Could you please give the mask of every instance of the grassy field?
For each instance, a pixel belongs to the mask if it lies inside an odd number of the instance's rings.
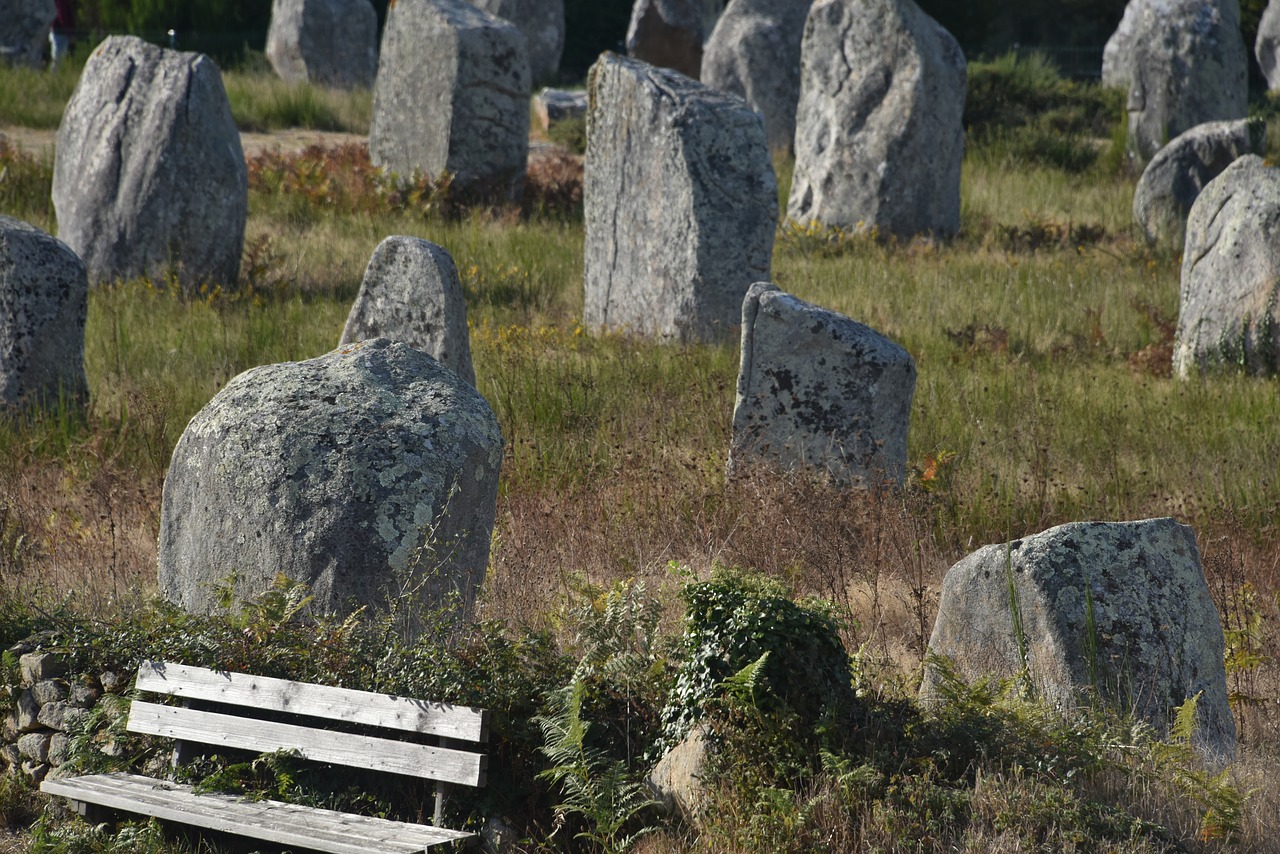
[[[1137,241],[1130,214],[1133,183],[1107,156],[1036,156],[1037,138],[1011,133],[973,139],[962,173],[962,234],[951,243],[880,243],[821,229],[779,226],[772,277],[783,289],[872,326],[907,347],[918,363],[905,488],[875,497],[776,475],[729,482],[724,475],[738,357],[737,344],[670,346],[581,328],[583,225],[579,215],[466,209],[387,198],[356,151],[332,151],[259,161],[252,184],[243,291],[184,300],[162,283],[133,281],[92,290],[85,344],[92,403],[85,418],[61,412],[0,424],[0,613],[128,623],[154,606],[159,496],[170,453],[187,422],[233,375],[259,364],[315,357],[335,346],[369,256],[382,237],[400,233],[428,238],[451,251],[466,287],[478,386],[498,415],[507,442],[493,554],[479,615],[503,638],[542,632],[561,653],[581,656],[584,617],[573,609],[622,583],[642,582],[657,611],[656,634],[678,634],[683,585],[723,567],[744,567],[785,582],[792,597],[819,595],[846,613],[840,636],[856,656],[864,696],[905,704],[918,677],[944,571],[971,550],[1067,522],[1172,516],[1194,527],[1234,657],[1229,676],[1246,757],[1228,777],[1192,796],[1172,783],[1176,761],[1146,753],[1137,765],[1109,765],[1083,785],[995,749],[950,779],[936,751],[910,775],[859,788],[832,769],[759,783],[725,775],[721,819],[701,835],[664,825],[640,850],[972,850],[1266,850],[1278,831],[1273,786],[1266,785],[1280,741],[1275,663],[1280,651],[1280,386],[1277,379],[1221,376],[1179,381],[1168,374],[1181,259]],[[368,99],[294,90],[246,71],[226,77],[237,120],[246,131],[296,125],[359,131],[368,124]],[[999,698],[971,695],[957,709],[951,739],[1042,737],[1056,751],[1075,740],[1112,751]],[[75,76],[2,71],[0,93],[0,124],[54,127]],[[48,194],[51,164],[0,146],[0,212],[55,229]],[[552,819],[532,810],[529,850],[573,845],[551,835]],[[58,850],[54,823],[21,838]],[[28,796],[0,793],[0,811]],[[784,196],[790,164],[778,161]],[[1094,151],[1107,143],[1085,128]]]

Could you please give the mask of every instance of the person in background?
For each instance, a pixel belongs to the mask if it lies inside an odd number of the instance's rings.
[[[50,70],[56,69],[61,61],[67,56],[70,48],[70,34],[74,26],[74,0],[55,0],[57,13],[50,32]]]

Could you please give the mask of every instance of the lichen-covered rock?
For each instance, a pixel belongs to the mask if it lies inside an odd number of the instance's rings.
[[[37,763],[42,763],[47,760],[51,736],[49,732],[32,732],[21,736],[17,741],[17,745],[20,755]]]
[[[92,53],[63,115],[57,136],[52,195],[62,240],[83,259],[92,280],[107,280],[145,275],[163,277],[175,272],[185,289],[207,283],[232,286],[238,277],[247,211],[247,172],[239,135],[217,66],[206,55],[162,49],[132,36],[112,36]]]
[[[531,76],[534,83],[552,80],[558,71],[565,43],[565,13],[564,0],[468,0],[474,5],[493,15],[512,22],[525,37]]]
[[[749,290],[742,307],[741,356],[728,469],[731,475],[762,459],[785,470],[808,469],[823,471],[840,484],[878,487],[886,483],[901,484],[905,474],[908,426],[916,378],[915,361],[903,348],[863,324],[785,293],[772,284],[758,283]]]
[[[51,26],[57,15],[55,0],[8,0],[0,13],[0,64],[39,67],[43,64],[44,49],[48,43]]]
[[[1257,155],[1246,155],[1237,159],[1199,193],[1188,217],[1181,275],[1180,308],[1173,355],[1173,370],[1184,379],[1196,371],[1239,370],[1262,375],[1280,372],[1280,170],[1268,166]]]
[[[19,660],[19,670],[23,685],[32,686],[40,682],[56,678],[64,673],[65,665],[61,657],[51,652],[37,651],[20,654]]]
[[[813,0],[735,0],[720,17],[706,44],[700,79],[708,86],[742,96],[750,106],[763,116],[769,148],[791,150],[793,143],[800,86],[801,49],[806,19]]]
[[[631,331],[680,341],[724,339],[739,323],[741,300],[752,283],[769,278],[777,215],[776,182],[760,117],[738,97],[710,89],[678,73],[607,53],[594,64],[589,76],[590,102],[584,175],[585,245],[585,321],[589,326]]]
[[[1141,14],[1141,10],[1151,0],[1129,0],[1117,28],[1104,46],[1101,71],[1101,82],[1103,86],[1128,89],[1131,79],[1132,46],[1136,24]]]
[[[1121,26],[1125,34],[1112,48],[1113,57],[1107,79],[1128,89],[1128,151],[1143,162],[1153,156],[1165,143],[1200,123],[1244,118],[1247,112],[1247,53],[1241,36],[1239,7],[1236,0],[1132,0]]]
[[[525,38],[514,25],[460,0],[399,0],[388,12],[380,54],[369,140],[370,157],[375,165],[406,177],[416,171],[435,177],[446,171],[454,176],[454,187],[465,194],[517,198],[522,190],[528,152],[530,75]]]
[[[339,88],[371,87],[377,72],[377,15],[369,0],[273,0],[265,53],[275,73],[290,83],[308,82]]]
[[[862,230],[875,229],[881,236],[952,235],[960,228],[960,171],[963,152],[962,117],[966,94],[966,63],[957,40],[909,0],[815,0],[808,17],[803,38],[800,96],[796,112],[795,171],[786,214],[793,221]]]
[[[1035,696],[1060,708],[1072,710],[1099,697],[1149,723],[1160,735],[1168,732],[1174,710],[1198,693],[1196,745],[1207,757],[1219,761],[1234,756],[1236,732],[1226,690],[1223,631],[1202,572],[1194,532],[1168,518],[1118,523],[1092,522],[1068,524],[1005,544],[985,546],[954,565],[944,578],[938,616],[929,645],[930,653],[949,657],[958,675],[970,681],[982,676],[1017,677],[1024,669]],[[936,698],[940,672],[928,667],[920,694],[925,700]]]
[[[703,0],[635,0],[626,38],[627,54],[633,58],[663,68],[675,70],[693,79],[699,79],[703,52],[703,23],[705,11]]]
[[[40,705],[34,697],[30,689],[26,688],[19,693],[16,704],[16,716],[15,720],[18,731],[24,733],[35,731],[40,727],[38,720]]]
[[[1273,1],[1267,4],[1259,22],[1254,48],[1256,58],[1270,90],[1280,89],[1280,2]]]
[[[1212,122],[1198,125],[1183,133],[1159,151],[1146,167],[1136,187],[1133,204],[1134,218],[1149,242],[1169,244],[1180,248],[1183,244],[1186,219],[1195,200],[1206,185],[1238,158],[1249,153],[1264,155],[1266,148],[1266,123],[1260,120],[1240,120],[1229,122]]]
[[[84,264],[67,245],[34,226],[0,214],[0,408],[53,405],[63,401],[74,406],[87,402],[88,388],[84,365],[84,335],[87,313],[87,276]]]
[[[677,813],[686,820],[696,824],[709,803],[710,794],[702,779],[707,772],[710,740],[705,726],[695,726],[682,741],[667,751],[651,771],[646,781],[654,796],[668,811]]]
[[[270,589],[278,574],[310,586],[318,610],[343,613],[360,604],[384,609],[400,590],[421,587],[419,605],[432,608],[456,592],[468,605],[486,572],[503,444],[495,415],[475,389],[429,356],[401,343],[377,339],[346,346],[316,359],[258,367],[236,377],[193,418],[177,444],[163,490],[159,550],[159,588],[167,599],[192,612],[211,612],[219,606],[216,588],[234,574],[236,599],[243,601]]]
[[[387,338],[405,343],[428,354],[469,383],[475,386],[475,376],[471,358],[466,303],[453,259],[443,247],[419,238],[403,236],[392,236],[384,239],[376,249],[367,267],[361,287],[348,317],[339,346],[374,338]]]

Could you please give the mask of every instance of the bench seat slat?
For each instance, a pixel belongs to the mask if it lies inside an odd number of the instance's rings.
[[[187,665],[147,661],[140,666],[137,679],[137,690],[189,699],[259,708],[477,742],[487,740],[487,714],[485,710],[357,690],[337,688],[275,678],[213,670]]]
[[[100,774],[61,780],[46,780],[41,787],[44,792],[74,800],[230,833],[337,854],[370,854],[375,851],[390,854],[414,854],[433,846],[467,838],[475,834],[270,801],[249,801],[226,795],[193,793],[189,786],[128,774]]]
[[[132,703],[128,726],[129,731],[216,746],[261,752],[296,750],[305,759],[472,786],[484,786],[487,758],[482,754],[349,733],[339,732],[139,701]]]

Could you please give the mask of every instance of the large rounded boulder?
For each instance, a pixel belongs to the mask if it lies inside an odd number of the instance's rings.
[[[430,608],[459,597],[464,605],[473,599],[487,568],[502,451],[501,433],[492,409],[475,389],[427,355],[401,343],[378,339],[352,344],[308,361],[261,366],[237,376],[191,421],[176,446],[163,492],[159,552],[159,587],[165,598],[192,612],[205,613],[220,607],[218,589],[233,580],[235,601],[245,601],[271,588],[279,574],[310,586],[317,609],[342,613],[358,606]],[[403,591],[417,591],[415,601],[402,603]]]

